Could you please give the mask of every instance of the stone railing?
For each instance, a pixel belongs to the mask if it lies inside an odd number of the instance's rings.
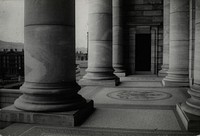
[[[0,109],[7,106],[12,105],[17,98],[21,95],[22,95],[22,94],[19,89],[0,89]]]

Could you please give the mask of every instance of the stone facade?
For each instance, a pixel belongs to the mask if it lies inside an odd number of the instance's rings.
[[[147,0],[131,0],[129,1],[125,1],[124,5],[126,7],[124,11],[125,38],[124,42],[125,42],[126,61],[126,65],[127,71],[129,74],[133,74],[137,71],[135,70],[136,64],[135,60],[136,58],[136,35],[139,34],[149,34],[151,37],[151,64],[150,73],[153,74],[157,74],[158,72],[161,68],[162,62],[163,32],[163,1],[161,0],[155,0],[151,1]]]

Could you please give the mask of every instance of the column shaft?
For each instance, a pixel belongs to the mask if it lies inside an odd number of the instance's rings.
[[[169,32],[170,16],[170,0],[164,0],[163,7],[164,7],[163,12],[164,10],[163,15],[164,13],[163,22],[163,28],[164,32],[163,33],[164,36],[163,39],[164,37],[163,42],[163,62],[162,69],[163,70],[159,71],[159,76],[166,76],[167,74],[167,72],[169,68]]]
[[[189,84],[189,0],[171,0],[170,3],[170,39],[169,58],[169,66],[168,75],[163,80],[163,84],[166,86],[188,86]]]
[[[194,54],[195,38],[195,0],[190,0],[190,47],[189,52],[190,50],[189,57],[189,72],[190,86],[194,85],[193,84],[194,72],[193,73],[194,67]]]
[[[112,81],[114,85],[116,82],[117,77],[113,74],[114,70],[112,66],[112,0],[89,0],[89,49],[88,64],[87,73],[79,83],[81,84],[88,85],[96,85],[96,84],[100,85],[104,85]],[[105,84],[102,82],[106,80]]]
[[[118,76],[126,76],[124,64],[124,49],[123,32],[124,34],[123,25],[123,0],[112,0],[113,4],[113,39],[113,66],[115,71],[114,73]]]
[[[77,94],[77,92],[80,88],[75,79],[75,0],[61,0],[57,1],[43,0],[26,0],[25,3],[25,82],[20,89],[23,93],[23,95],[17,99],[14,103],[16,107],[23,110],[32,111],[62,111],[73,110],[78,108],[86,102],[84,98]]]

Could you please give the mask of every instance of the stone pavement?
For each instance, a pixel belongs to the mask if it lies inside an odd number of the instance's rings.
[[[122,129],[118,129],[98,128],[86,128],[82,127],[68,128],[64,127],[48,126],[33,125],[27,124],[13,124],[7,128],[1,131],[0,130],[0,135],[5,136],[193,136],[197,134],[193,133],[178,131],[166,131],[152,130],[154,131],[146,130],[142,130]]]
[[[127,83],[127,86],[121,85],[117,87],[111,87],[89,86],[83,87],[79,93],[86,98],[94,100],[96,110],[83,124],[74,128],[65,127],[45,126],[22,124],[14,124],[0,132],[1,135],[6,136],[10,135],[13,136],[57,136],[89,136],[87,135],[96,136],[104,135],[107,136],[154,136],[193,136],[198,134],[186,132],[181,121],[178,116],[176,110],[176,104],[185,101],[188,97],[187,88],[166,88],[155,86],[157,87],[148,86],[147,82],[155,82],[153,83],[158,84],[162,81],[158,78],[149,76],[137,76],[135,77],[123,77],[123,83]],[[139,84],[143,84],[143,87],[132,87],[136,84],[131,84],[139,81]]]

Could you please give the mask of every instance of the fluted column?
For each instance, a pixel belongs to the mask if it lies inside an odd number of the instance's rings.
[[[200,117],[200,37],[200,7],[200,0],[196,0],[196,11],[195,28],[195,41],[194,62],[194,83],[192,87],[188,90],[188,93],[192,96],[185,102],[187,103],[182,104],[182,109],[187,112],[193,114],[191,115],[196,115]]]
[[[170,0],[170,39],[169,58],[169,67],[168,74],[163,80],[163,84],[166,86],[188,86],[189,84],[189,0]]]
[[[169,31],[170,15],[170,0],[164,0],[163,5],[163,9],[164,7],[163,12],[164,16],[163,17],[163,25],[164,29],[163,27],[164,32],[163,33],[164,37],[163,42],[163,62],[162,69],[163,70],[159,71],[159,76],[166,76],[167,74],[167,72],[169,68]]]
[[[38,111],[42,112],[47,111],[65,111],[74,110],[79,108],[86,103],[86,100],[76,93],[81,87],[76,83],[75,74],[75,0],[61,0],[57,1],[53,0],[25,0],[25,68],[25,82],[20,89],[24,93],[16,100],[14,104],[16,108],[28,111]]]
[[[126,73],[124,65],[124,49],[123,32],[124,34],[123,25],[123,0],[112,0],[113,8],[113,39],[113,66],[115,71],[114,73],[118,76],[126,76]]]
[[[87,73],[79,83],[82,85],[116,85],[118,81],[118,78],[113,74],[114,70],[112,66],[112,0],[89,0],[89,23],[88,21],[89,27],[89,49],[88,64]]]

